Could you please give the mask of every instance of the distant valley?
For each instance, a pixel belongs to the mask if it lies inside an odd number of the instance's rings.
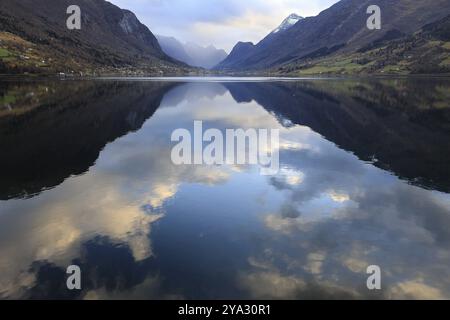
[[[162,49],[168,56],[194,67],[198,67],[206,69],[211,69],[224,60],[228,55],[223,49],[217,49],[212,45],[205,47],[199,45],[191,42],[183,43],[175,38],[166,36],[156,35],[157,38]]]

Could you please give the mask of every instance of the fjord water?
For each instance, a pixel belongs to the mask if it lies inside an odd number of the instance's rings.
[[[342,299],[450,298],[450,82],[445,79],[416,79],[346,80],[288,80],[265,79],[214,81],[185,79],[149,81],[100,80],[92,81],[0,81],[0,297],[4,299],[19,298],[107,299],[126,298],[151,299]],[[192,129],[194,120],[202,120],[207,129],[265,128],[280,129],[280,172],[274,176],[261,176],[257,166],[177,166],[171,163],[171,133],[178,128]],[[66,287],[66,267],[73,264],[80,265],[82,272],[82,291],[69,291]],[[382,291],[368,291],[366,267],[377,264],[382,269]]]

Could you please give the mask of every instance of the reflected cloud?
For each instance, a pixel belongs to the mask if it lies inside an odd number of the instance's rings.
[[[391,299],[412,300],[442,300],[446,299],[445,295],[437,288],[432,287],[424,283],[420,280],[415,280],[402,282],[396,285],[390,290],[389,295]]]

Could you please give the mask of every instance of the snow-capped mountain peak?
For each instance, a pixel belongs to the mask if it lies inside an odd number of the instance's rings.
[[[281,25],[272,32],[273,34],[277,33],[281,31],[285,31],[289,29],[296,24],[296,23],[304,18],[294,13],[294,14],[289,15],[281,24]]]

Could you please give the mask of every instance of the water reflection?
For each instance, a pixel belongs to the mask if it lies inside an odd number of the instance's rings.
[[[70,176],[84,173],[94,164],[100,152],[106,144],[127,133],[138,129],[157,109],[164,94],[172,87],[167,84],[157,84],[145,85],[124,83],[61,82],[45,83],[22,85],[9,85],[4,95],[16,98],[16,105],[8,105],[12,110],[0,116],[0,148],[6,156],[0,158],[1,175],[0,188],[0,199],[5,199],[31,196],[45,189],[56,186]],[[31,101],[26,97],[34,97]]]
[[[77,82],[1,83],[2,96],[12,96],[11,92],[35,92],[31,95],[22,94],[0,112],[1,183],[0,191],[0,297],[5,298],[78,298],[91,299],[130,298],[158,299],[207,298],[280,298],[293,299],[356,298],[450,298],[450,204],[449,133],[448,82],[423,80],[259,82]],[[170,160],[170,134],[176,128],[191,128],[194,120],[203,120],[205,126],[217,128],[277,128],[281,129],[280,174],[272,177],[259,176],[259,169],[251,166],[173,166]],[[65,267],[73,263],[80,265],[83,271],[83,289],[80,293],[65,290]],[[383,291],[374,293],[367,290],[365,268],[374,263],[383,268]]]

